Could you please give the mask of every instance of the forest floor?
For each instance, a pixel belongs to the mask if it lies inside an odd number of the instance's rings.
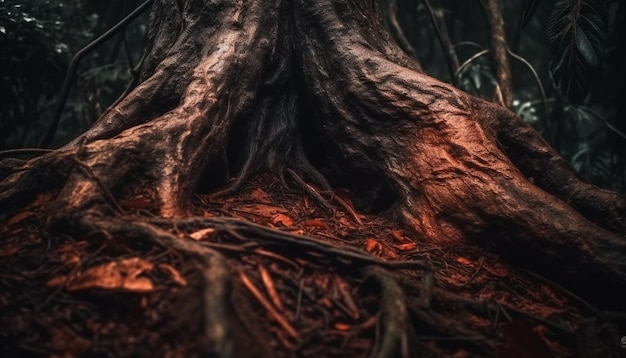
[[[383,215],[367,215],[354,212],[347,190],[320,193],[326,205],[297,188],[287,188],[273,177],[261,175],[251,180],[235,195],[212,200],[207,196],[199,195],[193,214],[202,217],[230,217],[332,244],[321,251],[311,246],[269,241],[265,238],[216,233],[211,229],[188,231],[173,226],[168,230],[184,240],[193,240],[226,256],[232,279],[233,332],[237,339],[236,351],[256,356],[341,357],[365,357],[385,354],[385,343],[394,321],[410,323],[394,334],[400,337],[398,355],[463,357],[478,356],[521,357],[586,356],[605,357],[626,355],[619,337],[626,335],[626,314],[601,312],[575,295],[533,273],[509,265],[485,249],[470,245],[452,249],[424,243]],[[181,253],[96,232],[80,237],[51,236],[45,232],[46,207],[35,205],[0,224],[0,357],[48,356],[53,357],[101,356],[106,357],[197,357],[202,336],[203,282],[199,263]],[[364,274],[364,264],[347,256],[338,259],[332,250],[345,250],[390,261],[427,262],[431,268],[385,268],[403,290],[395,296],[407,307],[407,318],[385,316],[385,288]],[[131,219],[144,220],[153,216],[140,198],[121,203]]]

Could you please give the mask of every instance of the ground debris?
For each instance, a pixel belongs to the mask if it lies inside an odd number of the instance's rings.
[[[239,193],[217,199],[201,198],[194,210],[197,217],[238,219],[324,242],[337,249],[355,250],[356,256],[331,257],[333,251],[315,250],[308,246],[267,241],[232,228],[194,227],[189,222],[163,219],[163,227],[181,239],[216,250],[226,257],[232,276],[233,333],[242,344],[234,349],[239,353],[252,356],[346,357],[367,357],[374,353],[414,356],[576,356],[581,350],[607,353],[602,356],[619,355],[620,316],[610,321],[546,281],[516,269],[489,252],[472,247],[449,251],[424,242],[397,227],[390,218],[359,213],[359,225],[346,205],[338,205],[330,212],[298,189],[286,190],[274,178],[262,175],[244,185]],[[8,357],[32,354],[55,356],[107,355],[120,356],[198,356],[202,350],[202,303],[203,282],[197,261],[176,250],[122,240],[97,232],[81,238],[43,236],[44,212],[35,210],[0,228],[0,356]],[[427,260],[432,268],[389,267],[360,263],[358,255],[370,255],[385,261]],[[349,193],[341,191],[342,201],[351,207]],[[580,337],[586,337],[594,347],[581,346]],[[27,230],[16,221],[28,222]],[[143,216],[146,222],[158,220]],[[133,220],[143,220],[138,213]],[[404,312],[401,318],[394,312]]]

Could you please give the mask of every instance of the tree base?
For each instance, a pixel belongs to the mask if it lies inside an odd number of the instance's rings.
[[[568,289],[604,282],[606,288],[626,285],[626,199],[585,183],[530,127],[507,110],[474,97],[426,75],[392,41],[384,30],[375,0],[218,1],[214,2],[161,0],[154,3],[148,53],[138,86],[73,142],[53,152],[22,163],[4,163],[0,168],[0,217],[9,290],[0,300],[8,317],[20,324],[43,312],[47,322],[34,318],[17,331],[44,330],[32,338],[3,335],[32,349],[106,351],[101,338],[111,336],[117,353],[125,353],[112,323],[122,319],[120,313],[105,310],[100,297],[130,297],[127,307],[139,320],[139,310],[155,325],[187,334],[184,329],[165,323],[172,311],[150,298],[162,286],[173,293],[193,286],[193,317],[185,316],[187,304],[175,306],[182,320],[192,322],[194,347],[171,343],[210,356],[225,357],[294,351],[301,355],[371,355],[385,357],[474,353],[481,355],[518,355],[505,349],[540,346],[563,355],[582,352],[585,346],[609,352],[618,344],[613,318],[573,295],[559,292],[542,279],[528,277],[481,250],[492,245],[499,254],[509,250],[523,262],[545,263],[539,275],[570,278]],[[55,322],[75,322],[66,302],[85,310],[80,328],[54,330]],[[29,293],[35,277],[39,281],[34,302],[17,295],[25,288]],[[59,346],[68,335],[85,337],[80,347]],[[142,330],[135,335],[147,347],[157,339]],[[273,179],[253,185],[259,172],[268,172]],[[389,215],[374,218],[357,212],[383,210]],[[330,191],[345,186],[360,206],[355,210],[344,190]],[[47,258],[49,265],[32,264],[36,252]],[[584,336],[581,348],[574,344],[579,333]],[[210,193],[198,200],[199,187]],[[53,342],[32,348],[29,342]],[[42,245],[26,248],[30,239]],[[109,321],[97,318],[110,313]]]

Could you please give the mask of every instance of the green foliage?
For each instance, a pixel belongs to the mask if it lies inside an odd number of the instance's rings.
[[[72,54],[74,50],[92,36],[91,30],[98,17],[76,17],[80,9],[80,1],[31,1],[19,4],[3,0],[0,3],[0,83],[0,95],[2,99],[0,106],[0,133],[1,147],[14,147],[36,142],[35,138],[45,124],[46,113],[54,103],[55,97]],[[80,28],[75,22],[81,22]]]
[[[71,58],[78,51],[122,18],[138,4],[136,0],[105,2],[89,0],[32,0],[19,5],[17,0],[0,0],[0,95],[3,99],[0,103],[0,149],[33,146],[37,145],[50,122]],[[138,61],[143,50],[146,31],[146,18],[126,27],[126,31],[99,47],[82,62],[63,112],[62,119],[55,140],[56,145],[63,144],[87,128],[121,93],[131,77],[129,69]]]
[[[589,93],[592,77],[599,67],[604,57],[605,41],[607,29],[608,14],[602,0],[578,0],[574,1],[562,0],[557,3],[550,17],[547,31],[549,51],[549,64],[550,72],[556,87],[567,100],[574,104],[581,103]]]
[[[602,115],[587,106],[564,106],[558,108],[554,115],[560,117],[560,123],[557,128],[561,134],[557,142],[560,152],[569,160],[571,165],[584,177],[600,186],[618,189],[623,189],[624,171],[620,169],[620,156],[615,152],[610,144],[615,140],[620,140],[626,143],[626,135],[614,130],[610,124],[606,122]]]
[[[523,0],[522,15],[520,23],[521,28],[525,27],[532,18],[536,12],[538,8],[539,4],[539,0]]]
[[[618,30],[620,15],[626,20],[626,2],[617,0],[566,0],[557,1],[520,0],[501,2],[511,50],[521,57],[512,59],[514,91],[513,110],[537,129],[585,177],[602,187],[626,191],[626,101],[622,94],[626,92],[626,46],[623,40],[625,28]],[[139,3],[135,0],[105,2],[90,0],[30,0],[26,2],[0,0],[0,149],[36,145],[49,121],[69,62],[73,54],[118,21]],[[398,0],[398,17],[407,39],[417,51],[423,68],[432,75],[449,81],[454,75],[460,87],[476,96],[493,100],[498,89],[490,56],[486,22],[478,2],[451,0],[431,0],[431,5],[443,14],[445,30],[454,49],[452,63],[458,63],[456,73],[451,73],[447,67],[449,52],[438,39],[423,1]],[[145,18],[134,23],[126,29],[126,44],[119,35],[87,58],[79,69],[78,78],[65,109],[57,137],[57,144],[63,143],[82,131],[119,95],[130,78],[129,70],[141,56],[146,28]]]
[[[460,67],[456,74],[457,77],[459,77],[458,84],[460,88],[479,97],[486,98],[490,98],[497,90],[497,81],[490,62],[485,55],[490,52],[483,50],[467,61],[462,65]]]
[[[536,0],[501,1],[511,58],[514,96],[512,110],[538,130],[580,174],[597,185],[619,191],[626,192],[626,97],[626,43],[623,39],[626,25],[619,29],[620,21],[626,22],[626,2],[618,0],[564,0],[543,2]],[[431,0],[432,6],[445,15],[445,33],[449,33],[454,59],[459,65],[454,74],[458,86],[473,95],[493,101],[497,100],[498,86],[488,42],[489,30],[479,2],[470,2],[451,0]],[[428,23],[427,9],[422,5],[423,1],[398,0],[398,17],[412,46],[416,49],[423,68],[429,73],[446,81],[452,76],[445,66],[447,49],[443,48],[431,26],[423,25]]]

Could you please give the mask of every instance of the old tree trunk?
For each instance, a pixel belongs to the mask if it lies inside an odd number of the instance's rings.
[[[22,349],[58,353],[113,352],[117,355],[149,355],[164,349],[175,354],[202,353],[221,357],[295,353],[302,356],[352,355],[399,356],[508,352],[517,345],[537,346],[562,354],[609,352],[619,355],[619,336],[626,334],[620,305],[626,283],[626,199],[586,183],[531,128],[506,109],[474,97],[424,74],[395,44],[384,29],[374,0],[278,0],[236,1],[157,0],[152,8],[149,50],[139,85],[81,136],[58,150],[25,162],[7,161],[1,172],[0,201],[3,246],[30,241],[30,251],[56,254],[57,260],[24,262],[17,253],[5,262],[23,263],[21,268],[3,266],[3,285],[8,289],[26,289],[44,296],[39,302],[12,302],[22,294],[1,295],[8,327],[19,316],[5,307],[20,307],[38,318],[15,327],[10,353]],[[250,182],[258,185],[261,172],[283,194],[318,210],[319,220],[298,221],[274,220],[274,228],[251,223],[225,209]],[[162,277],[178,277],[179,287],[139,293],[132,289],[79,288],[88,268],[139,256],[163,269],[143,272],[158,286]],[[320,236],[297,228],[327,228],[334,212],[356,228]],[[360,236],[382,218],[399,228]],[[414,247],[393,256],[371,248],[395,248]],[[333,188],[348,188],[356,213],[345,194],[331,195]],[[62,273],[66,279],[56,286],[51,278]],[[126,313],[111,313],[118,304]],[[530,343],[515,341],[529,335]],[[27,335],[32,328],[41,334]]]

